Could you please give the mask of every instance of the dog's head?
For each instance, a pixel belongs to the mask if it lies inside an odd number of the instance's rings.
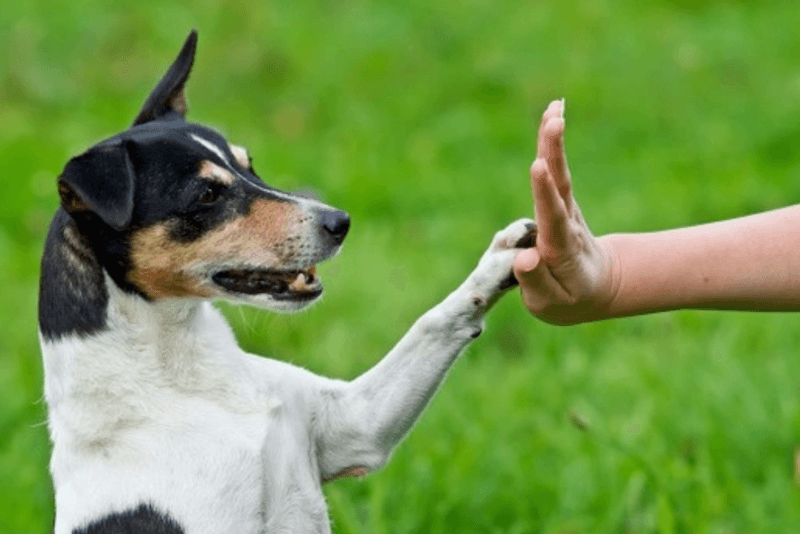
[[[183,90],[193,63],[197,37],[193,30],[171,67],[149,96],[131,128],[96,145],[68,163],[58,181],[62,205],[90,241],[101,264],[120,287],[154,301],[171,297],[224,298],[282,311],[297,310],[319,298],[323,290],[314,265],[338,253],[350,225],[348,214],[320,203],[270,187],[255,174],[245,149],[232,145],[212,129],[184,120],[187,108]]]

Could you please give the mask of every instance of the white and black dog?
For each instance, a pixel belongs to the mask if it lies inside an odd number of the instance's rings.
[[[475,270],[444,301],[423,315],[388,355],[373,368],[351,382],[320,377],[295,366],[242,352],[222,315],[209,302],[216,297],[283,312],[300,310],[319,298],[323,290],[314,265],[338,253],[351,222],[345,212],[266,186],[255,174],[244,149],[229,144],[217,131],[184,121],[186,106],[183,90],[193,62],[197,34],[192,31],[173,65],[149,96],[131,128],[96,145],[69,161],[58,180],[61,203],[48,233],[42,265],[39,322],[45,373],[45,390],[53,448],[51,466],[56,498],[56,534],[166,533],[320,533],[331,532],[321,485],[340,476],[361,475],[380,467],[425,408],[460,351],[481,332],[483,314],[514,281],[510,268],[518,246],[531,246],[536,236],[532,220],[519,220],[497,234]]]

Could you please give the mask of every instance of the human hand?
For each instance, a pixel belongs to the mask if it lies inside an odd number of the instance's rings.
[[[530,170],[538,232],[535,247],[524,250],[517,255],[514,262],[514,274],[520,284],[524,302],[529,311],[543,321],[554,324],[567,325],[604,318],[618,288],[618,270],[613,248],[609,243],[594,238],[584,220],[572,193],[571,177],[567,164],[563,140],[565,125],[563,117],[564,100],[552,102],[544,113],[538,135],[537,157]]]

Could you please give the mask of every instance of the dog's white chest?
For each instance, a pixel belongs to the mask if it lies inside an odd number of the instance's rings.
[[[244,533],[282,532],[330,532],[308,430],[302,396],[296,395],[279,365],[275,377],[268,361],[243,354],[233,342],[226,325],[217,332],[207,328],[199,344],[191,346],[201,354],[169,354],[168,362],[144,346],[120,352],[116,340],[99,335],[90,340],[65,340],[43,344],[54,449],[51,467],[55,483],[58,514],[56,532],[70,532],[96,518],[132,509],[144,503],[165,511],[189,533],[236,532]],[[223,358],[208,357],[227,348]],[[182,339],[172,339],[180,347]]]
[[[229,414],[203,403],[177,404],[178,412],[193,411],[202,417],[190,417],[177,426],[169,421],[141,423],[138,428],[108,433],[104,439],[74,443],[56,442],[51,466],[56,486],[58,511],[57,526],[85,524],[90,519],[135,508],[143,503],[165,510],[189,532],[221,532],[238,523],[242,532],[260,532],[259,525],[263,523],[262,504],[264,496],[262,480],[261,448],[265,427],[263,418]]]

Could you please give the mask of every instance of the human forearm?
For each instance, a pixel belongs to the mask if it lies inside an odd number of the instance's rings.
[[[612,293],[610,302],[601,315],[605,317],[616,317],[683,308],[693,308],[768,311],[800,310],[800,205],[741,218],[698,226],[645,234],[619,234],[604,236],[598,240],[612,258]]]

